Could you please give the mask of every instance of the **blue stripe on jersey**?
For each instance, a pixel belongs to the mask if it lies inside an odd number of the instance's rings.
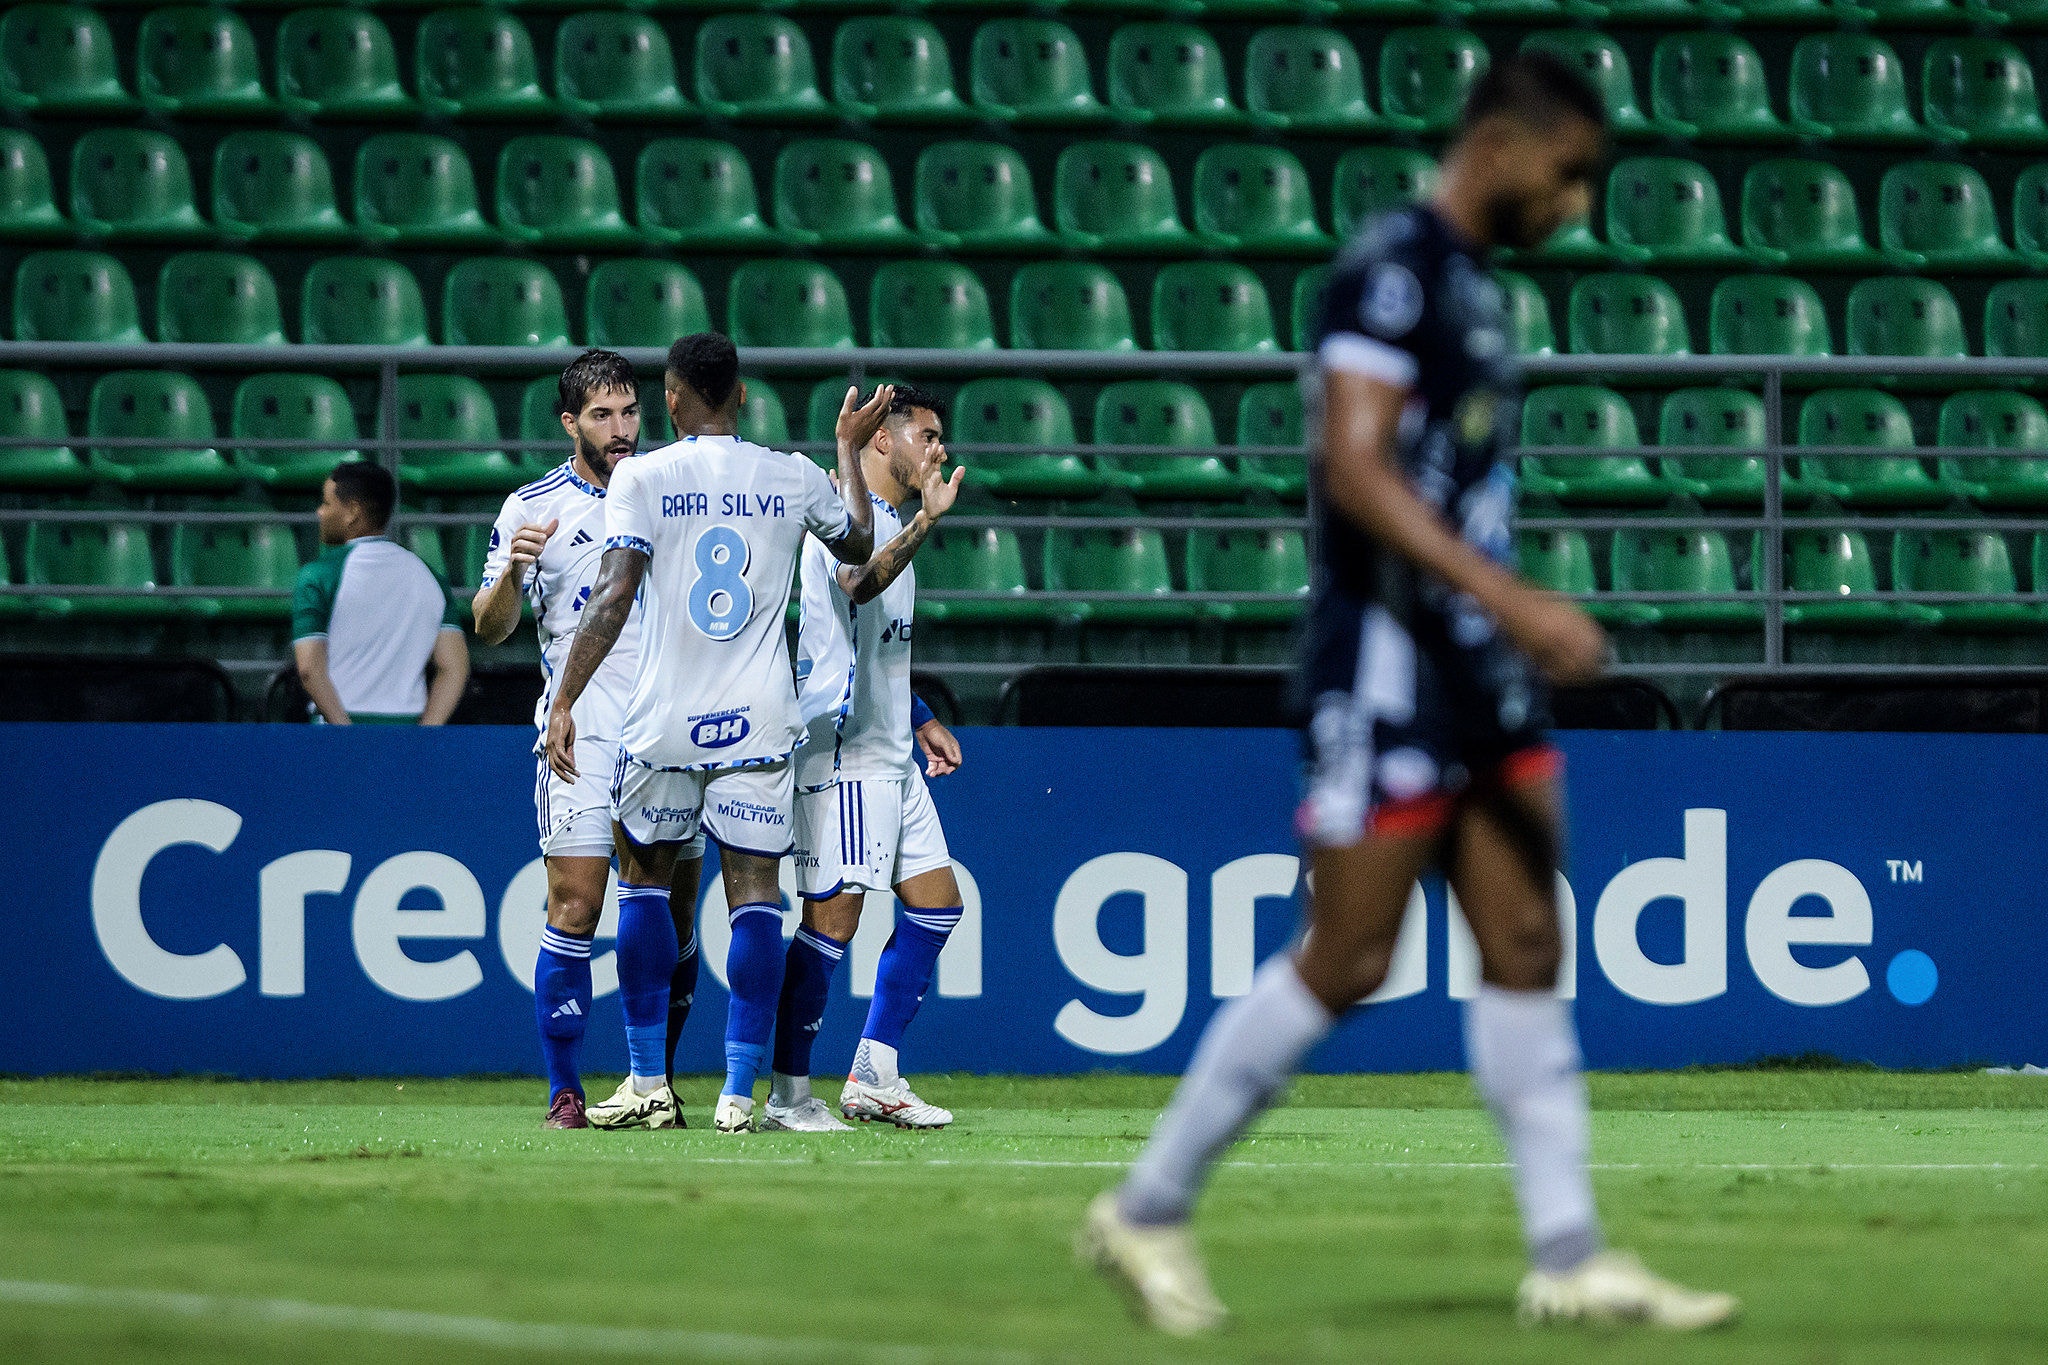
[[[652,556],[652,544],[643,537],[624,535],[609,537],[605,543],[605,550],[622,549],[636,550],[650,557]]]
[[[566,483],[573,475],[566,464],[518,490],[519,497],[533,497]]]

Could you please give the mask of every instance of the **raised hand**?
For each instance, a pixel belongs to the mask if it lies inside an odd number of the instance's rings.
[[[943,517],[952,507],[957,499],[965,472],[964,467],[954,467],[949,480],[944,472],[945,456],[942,446],[937,456],[926,468],[921,489],[922,509],[933,520]]]
[[[883,423],[894,393],[893,385],[881,385],[866,403],[856,407],[858,392],[857,386],[849,386],[835,425],[835,436],[842,449],[856,452],[864,448]]]
[[[522,574],[536,564],[547,542],[559,527],[558,517],[545,524],[531,523],[522,526],[514,533],[509,548],[510,565]]]

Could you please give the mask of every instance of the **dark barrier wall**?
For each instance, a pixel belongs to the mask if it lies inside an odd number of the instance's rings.
[[[0,767],[20,815],[6,906],[17,976],[0,998],[0,1072],[147,1070],[278,1076],[534,1071],[538,1062],[529,983],[545,897],[531,802],[531,731],[0,725]],[[1572,793],[1571,990],[1592,1064],[1658,1067],[1818,1051],[1896,1066],[2047,1059],[2048,737],[1579,733],[1564,736]],[[968,909],[905,1054],[912,1068],[1051,1073],[1101,1067],[1178,1070],[1219,998],[1237,993],[1292,930],[1294,739],[1283,731],[965,730],[966,769],[932,785],[968,892]],[[1417,895],[1382,1005],[1349,1021],[1313,1060],[1322,1069],[1393,1070],[1460,1066],[1459,1009],[1477,976],[1470,940],[1437,887]],[[873,910],[841,976],[816,1059],[824,1075],[847,1065],[889,921]],[[724,897],[704,898],[705,975],[680,1065],[713,1071],[722,1059]],[[624,1066],[613,957],[603,952],[587,1059],[592,1071]]]

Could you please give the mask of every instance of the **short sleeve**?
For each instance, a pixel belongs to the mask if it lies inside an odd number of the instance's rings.
[[[528,524],[524,501],[516,493],[508,496],[491,530],[486,559],[478,587],[483,590],[492,589],[510,565],[510,545],[513,537],[521,526]]]
[[[1366,252],[1343,261],[1332,274],[1323,296],[1318,329],[1317,358],[1323,367],[1362,375],[1401,387],[1414,385],[1418,371],[1414,342],[1425,321],[1426,295],[1415,264],[1398,248]]]
[[[802,483],[802,518],[806,530],[832,546],[845,539],[851,528],[851,517],[839,493],[823,470],[806,458],[794,457],[800,467]]]
[[[324,555],[301,568],[295,583],[292,600],[291,637],[293,641],[327,637],[338,579],[339,556]]]
[[[648,490],[643,488],[643,469],[637,461],[620,462],[613,472],[605,497],[605,549],[633,549],[652,557],[654,542],[654,510]]]

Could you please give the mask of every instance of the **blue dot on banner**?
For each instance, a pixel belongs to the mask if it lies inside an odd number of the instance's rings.
[[[1896,999],[1910,1007],[1925,1003],[1936,991],[1939,975],[1936,965],[1927,954],[1919,950],[1906,950],[1899,953],[1891,960],[1886,973],[1886,984]]]

